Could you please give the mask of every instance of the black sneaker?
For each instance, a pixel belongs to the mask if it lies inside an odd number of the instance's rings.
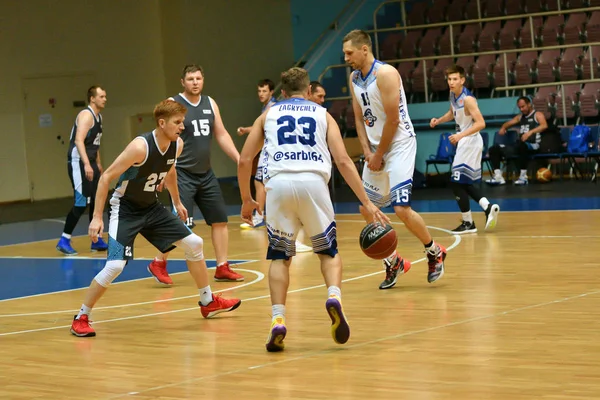
[[[489,204],[486,210],[485,211],[486,221],[485,230],[492,229],[496,226],[500,209],[500,207],[496,204]]]
[[[411,267],[411,263],[409,261],[397,256],[393,265],[386,259],[383,260],[384,264],[386,268],[386,277],[384,281],[379,285],[379,289],[387,289],[391,288],[396,284],[399,273],[401,275],[409,271]]]
[[[474,223],[475,222],[470,222],[462,221],[461,225],[454,229],[452,231],[453,234],[459,234],[476,233],[477,229]]]

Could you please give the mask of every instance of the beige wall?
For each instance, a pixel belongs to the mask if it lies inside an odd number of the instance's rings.
[[[107,90],[108,101],[104,116],[104,134],[102,140],[102,158],[105,166],[112,162],[128,141],[130,133],[129,116],[150,111],[156,102],[179,91],[179,72],[184,63],[194,62],[202,64],[206,74],[205,93],[217,100],[227,128],[233,136],[238,125],[251,123],[259,114],[261,108],[256,99],[255,81],[266,76],[277,81],[278,73],[292,64],[293,56],[289,1],[269,0],[194,1],[190,0],[111,0],[99,1],[67,0],[30,0],[22,1],[0,0],[0,72],[0,134],[3,144],[0,148],[0,202],[29,199],[27,164],[44,160],[26,160],[24,140],[21,80],[25,77],[83,72],[92,72]],[[214,148],[213,164],[218,177],[235,175],[236,168],[219,149]],[[240,150],[244,139],[233,137]],[[66,170],[64,176],[55,176],[48,179],[68,179]],[[66,136],[72,127],[64,126]]]

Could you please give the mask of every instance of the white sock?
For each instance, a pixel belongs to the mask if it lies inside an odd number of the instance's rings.
[[[70,240],[72,236],[71,234],[62,233],[62,237],[66,238],[66,239]]]
[[[520,172],[520,178],[525,179],[527,179],[527,170],[525,169],[521,169]]]
[[[471,211],[467,211],[469,212],[462,213],[462,219],[464,222],[468,222],[472,224],[473,223],[473,219],[472,216]]]
[[[203,288],[199,289],[200,297],[200,301],[202,305],[206,306],[213,301],[211,287],[210,289],[210,285]]]
[[[398,258],[397,251],[394,251],[394,253],[386,258],[385,260],[391,265],[393,265],[395,263],[397,256]]]
[[[501,180],[503,178],[502,175],[502,170],[500,169],[495,169],[494,172],[494,179],[499,180]]]
[[[275,318],[280,317],[285,317],[285,305],[281,304],[275,304],[273,305],[272,306],[272,319],[275,320]]]
[[[438,248],[435,242],[435,241],[432,240],[431,245],[430,247],[425,247],[426,252],[433,255],[437,255],[438,253]]]
[[[224,264],[227,264],[227,261],[222,263],[221,263],[216,266],[219,267],[226,265]]]
[[[329,287],[328,288],[328,297],[337,296],[340,300],[341,298],[341,290],[339,287],[335,286],[331,286]]]
[[[485,212],[485,209],[486,211],[490,203],[488,199],[486,197],[482,197],[479,202],[479,204]]]
[[[79,319],[81,315],[88,315],[88,318],[91,313],[92,308],[90,307],[88,307],[84,304],[82,304],[81,308],[76,318]]]

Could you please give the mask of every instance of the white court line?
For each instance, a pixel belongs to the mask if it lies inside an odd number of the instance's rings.
[[[143,302],[122,304],[118,305],[98,307],[94,307],[94,311],[106,310],[110,309],[131,307],[150,304],[163,303],[196,297],[199,295],[197,294],[166,299],[156,300]],[[255,284],[264,279],[265,275],[260,271],[237,268],[234,269],[237,271],[241,271],[254,274],[258,277],[250,282],[249,282],[219,290],[215,290],[214,293],[218,293],[238,289]],[[0,318],[46,315],[69,313],[78,312],[78,310],[62,310],[60,311],[38,312],[33,313],[13,314],[6,314],[0,315]],[[171,274],[170,275],[184,274],[188,271],[184,271]],[[130,281],[118,282],[119,283],[132,282],[131,279]],[[145,280],[149,278],[141,278]],[[81,288],[86,290],[87,288]]]
[[[188,308],[168,311],[159,313],[144,314],[126,317],[112,319],[99,321],[94,321],[94,324],[98,324],[125,320],[141,318],[178,312],[194,310],[198,310],[198,307]],[[61,329],[70,327],[70,325],[63,325],[44,328],[37,328],[28,330],[0,333],[0,337],[19,334]],[[365,278],[381,274],[381,270],[368,274],[342,280],[342,282],[348,282]],[[288,293],[295,293],[325,287],[325,285],[323,284],[297,289],[289,291]],[[461,237],[457,235],[453,235],[454,241],[447,249],[449,251],[455,248],[461,241]],[[269,298],[270,294],[246,299],[241,300],[244,302]],[[411,262],[415,264],[423,261],[427,258],[422,258]],[[435,227],[430,227],[430,228],[446,232],[451,232],[444,229]],[[359,222],[364,223],[364,221],[355,220],[350,222]],[[391,222],[394,224],[401,224],[399,223]]]
[[[53,222],[63,224],[66,222],[64,220],[54,219],[42,219],[41,221]]]
[[[246,373],[250,370],[254,370],[278,365],[320,356],[342,351],[347,351],[350,349],[363,347],[386,341],[401,339],[406,337],[470,323],[503,316],[521,311],[537,308],[560,303],[593,295],[600,294],[600,290],[598,290],[547,302],[517,308],[492,314],[467,319],[431,327],[388,336],[364,342],[313,352],[299,356],[282,360],[265,363],[216,374],[189,379],[174,383],[148,388],[146,389],[110,397],[107,399],[115,399],[164,389],[211,379],[222,378],[220,377],[241,373]]]
[[[0,300],[0,303],[5,302],[29,298],[44,296],[53,294],[70,292],[79,290],[88,289],[87,285],[86,287],[77,288],[73,289],[68,289],[60,291],[51,292],[25,296],[7,299]],[[113,283],[111,285],[123,284],[126,283],[139,281],[147,279],[155,279],[151,276],[141,278],[124,281]],[[257,260],[248,260],[235,264],[231,264],[232,266],[245,264],[259,261]],[[180,273],[188,272],[184,271]],[[178,259],[172,259],[175,260],[180,260]],[[180,274],[178,273],[174,273],[175,274]]]

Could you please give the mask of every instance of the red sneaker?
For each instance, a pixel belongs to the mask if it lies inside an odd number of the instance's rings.
[[[95,330],[91,327],[88,315],[82,314],[78,320],[75,315],[70,331],[74,335],[80,337],[92,337],[96,335]]]
[[[199,301],[201,312],[204,318],[209,318],[219,313],[225,312],[232,311],[239,307],[242,301],[238,299],[224,299],[220,294],[215,296],[213,293],[213,301],[208,304],[209,305],[203,306]]]
[[[167,285],[171,285],[174,283],[168,274],[166,267],[167,265],[167,260],[159,260],[155,259],[148,265],[147,269],[157,282]]]
[[[215,281],[224,281],[235,282],[244,281],[244,277],[237,273],[232,270],[228,262],[216,267],[215,275],[214,276]]]

